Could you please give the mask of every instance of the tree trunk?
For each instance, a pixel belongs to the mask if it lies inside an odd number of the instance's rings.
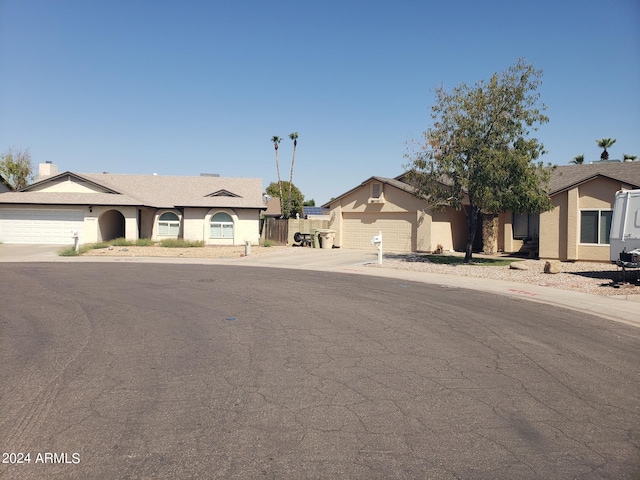
[[[278,182],[279,191],[280,195],[280,199],[281,215],[285,216],[285,218],[288,218],[288,215],[285,215],[284,206],[284,202],[282,186],[279,167],[278,156],[278,149],[277,144],[275,148],[276,158],[276,163]]]
[[[495,254],[497,250],[498,224],[498,214],[483,214],[482,219],[483,253],[489,255]]]
[[[297,140],[294,140],[294,145],[292,159],[291,165],[290,176],[289,194],[287,211],[290,213],[291,212],[292,192],[292,179],[294,167],[296,149],[297,145]]]
[[[479,209],[475,206],[472,203],[469,208],[469,212],[467,216],[468,225],[468,229],[467,242],[464,263],[472,263],[472,258],[473,246],[477,228]]]

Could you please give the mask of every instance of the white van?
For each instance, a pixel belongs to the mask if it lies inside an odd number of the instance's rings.
[[[616,193],[611,225],[610,238],[610,258],[612,262],[622,266],[638,266],[636,265],[622,265],[625,264],[640,264],[640,190],[623,190]]]

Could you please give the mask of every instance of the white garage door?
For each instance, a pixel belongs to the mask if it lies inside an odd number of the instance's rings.
[[[0,240],[7,244],[73,244],[72,231],[78,230],[81,242],[84,217],[82,210],[34,209],[14,209],[0,208]]]
[[[343,213],[343,224],[342,247],[347,248],[372,248],[370,241],[372,236],[381,231],[383,236],[383,250],[389,252],[412,252],[412,218],[415,222],[415,214],[381,213],[368,214],[356,213]]]

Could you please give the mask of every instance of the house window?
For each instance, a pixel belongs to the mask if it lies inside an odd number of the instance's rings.
[[[380,198],[382,191],[382,184],[378,183],[373,183],[372,186],[372,198]]]
[[[158,223],[158,235],[165,236],[179,236],[180,222],[179,217],[174,213],[170,212],[166,212],[160,216]]]
[[[612,210],[586,210],[581,212],[580,225],[580,243],[589,244],[609,244],[612,216]]]
[[[228,214],[223,212],[219,212],[212,217],[210,223],[210,238],[219,239],[233,239],[234,233],[234,226],[232,218]]]
[[[513,220],[512,224],[513,228],[513,239],[520,239],[535,238],[539,236],[539,214],[513,214]]]

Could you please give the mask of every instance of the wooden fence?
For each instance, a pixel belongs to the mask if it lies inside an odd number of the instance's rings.
[[[260,238],[268,240],[278,245],[290,245],[294,243],[294,236],[296,232],[307,233],[311,233],[311,229],[324,229],[328,228],[329,220],[289,219],[284,219],[266,218],[264,221]]]

